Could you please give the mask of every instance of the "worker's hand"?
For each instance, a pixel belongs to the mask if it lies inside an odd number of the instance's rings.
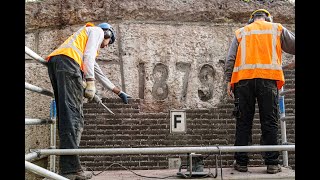
[[[233,99],[234,97],[233,91],[231,85],[229,81],[227,84],[227,93],[229,97]]]
[[[122,100],[124,103],[124,104],[128,104],[128,98],[131,98],[131,96],[130,96],[124,92],[122,91],[121,90],[118,94],[118,95]]]
[[[91,100],[93,99],[96,92],[95,81],[86,81],[86,86],[85,90],[84,97],[88,98],[89,101],[93,101]]]

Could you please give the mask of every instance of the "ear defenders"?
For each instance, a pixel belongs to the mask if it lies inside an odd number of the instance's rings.
[[[104,29],[104,39],[107,39],[112,37],[112,33],[110,29],[106,29],[105,31]]]
[[[254,17],[259,14],[264,13],[266,15],[265,20],[269,22],[272,22],[272,19],[271,15],[267,10],[263,9],[260,9],[256,10],[252,13],[248,22],[248,24],[250,24],[254,21]]]
[[[106,39],[110,38],[109,44],[113,44],[115,41],[116,37],[116,33],[110,24],[109,24],[105,22],[103,23],[101,23],[97,26],[101,28],[102,28],[102,29],[104,33],[104,39]]]

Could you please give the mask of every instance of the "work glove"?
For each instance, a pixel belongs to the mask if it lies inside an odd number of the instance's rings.
[[[85,89],[87,85],[86,83],[87,82],[83,80],[82,83],[83,88]]]
[[[232,98],[233,100],[234,96],[233,91],[231,85],[229,81],[227,84],[227,92],[228,96]]]
[[[95,81],[87,81],[86,83],[85,94],[84,92],[84,97],[88,98],[89,101],[92,101],[96,92]]]
[[[124,103],[124,104],[128,104],[128,98],[131,98],[131,96],[130,96],[124,92],[122,91],[121,90],[118,94],[118,95],[122,100]]]

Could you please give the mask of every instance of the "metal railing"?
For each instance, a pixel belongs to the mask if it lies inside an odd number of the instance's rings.
[[[44,95],[49,96],[52,98],[50,106],[50,119],[39,119],[25,118],[25,125],[41,125],[50,124],[50,148],[56,148],[56,118],[54,94],[50,91],[25,82],[25,89],[27,89],[31,91],[39,93]],[[50,158],[50,170],[54,172],[55,170],[55,161],[56,157],[53,155],[51,155]]]
[[[286,129],[286,120],[287,118],[285,114],[285,103],[284,101],[285,95],[296,92],[295,91],[295,89],[284,90],[283,86],[279,93],[279,98],[280,116],[281,136],[281,140],[283,145],[284,145],[288,144],[287,140]],[[283,166],[288,167],[288,151],[282,151],[283,161]],[[283,70],[289,70],[295,68],[295,63],[294,61],[284,66],[283,65]]]
[[[40,155],[49,155],[53,154],[58,155],[97,155],[102,154],[106,155],[123,154],[168,154],[191,153],[216,153],[223,152],[227,153],[238,152],[252,152],[275,151],[295,151],[295,145],[254,145],[250,146],[218,146],[196,147],[162,147],[140,148],[98,148],[88,149],[84,148],[78,149],[37,149],[31,150]]]
[[[47,178],[59,180],[68,180],[68,179],[53,172],[38,166],[33,164],[34,163],[31,163],[27,161],[25,161],[25,169],[26,169],[32,172],[41,176],[43,176]]]
[[[42,88],[38,87],[34,85],[28,84],[30,83],[25,82],[25,89],[27,89],[31,91],[39,93],[45,95],[49,96],[53,98],[54,98],[54,94],[52,92]]]
[[[55,150],[56,146],[56,110],[54,97],[54,93],[50,91],[31,84],[25,82],[25,89],[51,97],[50,112],[50,119],[39,119],[25,118],[25,125],[50,125],[50,148]],[[41,167],[35,165],[26,161],[28,160],[30,161],[36,158],[43,158],[48,156],[40,156],[37,154],[27,154],[25,157],[26,162],[25,166],[27,170],[29,170],[33,172],[41,172],[43,171]],[[27,47],[25,45],[25,53],[27,54],[34,59],[45,65],[46,65],[46,61],[34,52]],[[56,162],[56,156],[54,155],[50,155],[49,163],[49,167],[50,171],[55,172]],[[45,173],[47,178],[51,178],[56,177],[49,173]],[[42,173],[39,174],[43,175]]]
[[[103,155],[126,154],[167,154],[190,153],[219,153],[224,152],[228,153],[235,152],[254,152],[277,151],[283,151],[284,155],[284,165],[288,167],[288,156],[284,152],[291,151],[295,151],[295,144],[286,144],[283,142],[287,142],[285,133],[286,129],[284,118],[281,118],[282,145],[266,145],[236,146],[224,146],[192,147],[167,147],[145,148],[111,148],[71,149],[58,149],[54,148],[48,149],[30,149],[31,153],[25,155],[25,168],[30,171],[42,176],[53,179],[60,180],[65,180],[66,178],[54,173],[54,169],[50,168],[51,172],[45,169],[28,162],[32,160],[40,157],[56,155]],[[31,50],[25,46],[26,54],[45,65],[46,65],[45,60]],[[31,86],[26,83],[26,89],[32,89],[33,91],[47,95],[50,95],[47,90],[40,89],[33,86]],[[26,119],[26,124],[41,123],[45,122],[50,124],[52,121],[46,120],[30,119]],[[281,92],[281,96],[282,95],[289,92],[295,92],[291,90],[292,91]],[[55,118],[53,118],[52,122],[55,122]],[[54,161],[52,158],[49,162]],[[51,138],[54,142],[55,142],[55,139]]]

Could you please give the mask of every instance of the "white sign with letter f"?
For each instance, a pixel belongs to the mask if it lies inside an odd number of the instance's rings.
[[[186,131],[186,112],[183,110],[170,110],[170,133],[185,133]]]

